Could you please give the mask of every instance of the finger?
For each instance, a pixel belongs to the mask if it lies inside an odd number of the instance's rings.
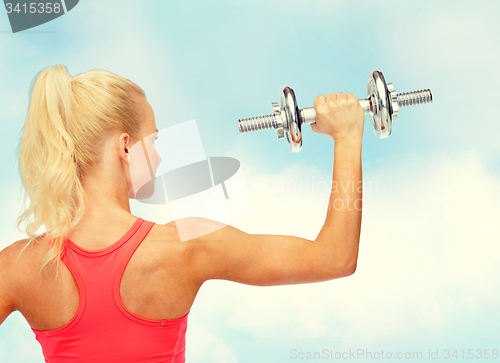
[[[352,99],[357,99],[355,95],[352,93],[350,93],[345,96],[349,99],[354,98]]]
[[[344,92],[340,92],[338,93],[337,94],[337,99],[345,99],[347,98],[345,93]]]
[[[317,109],[318,105],[323,104],[326,102],[326,97],[322,94],[321,94],[317,96],[314,101],[314,108]]]
[[[333,99],[333,101],[337,99],[337,95],[334,93],[329,93],[326,97],[326,102],[332,101]]]

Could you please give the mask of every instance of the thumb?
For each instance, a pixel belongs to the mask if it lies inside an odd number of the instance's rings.
[[[316,123],[312,123],[310,124],[311,126],[312,131],[316,133],[318,132],[317,125]]]

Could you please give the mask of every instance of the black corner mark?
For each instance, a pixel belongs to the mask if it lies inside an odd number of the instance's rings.
[[[80,0],[52,0],[44,1],[36,0],[26,1],[4,0],[5,7],[13,33],[19,32],[28,29],[32,28],[50,21],[65,14],[64,5],[66,6],[66,11],[69,11],[75,7]]]
[[[68,12],[74,8],[77,4],[80,1],[78,0],[63,0],[65,1],[66,9]]]

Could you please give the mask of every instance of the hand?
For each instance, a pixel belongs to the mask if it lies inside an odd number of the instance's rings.
[[[365,113],[355,95],[351,93],[347,95],[342,91],[337,94],[331,93],[325,96],[321,94],[317,96],[314,102],[314,108],[316,112],[316,122],[311,124],[311,128],[313,132],[329,135],[336,141],[347,139],[358,139],[361,141],[363,134]]]

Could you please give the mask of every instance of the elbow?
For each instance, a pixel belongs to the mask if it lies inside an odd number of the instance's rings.
[[[342,274],[342,277],[345,277],[353,275],[356,270],[357,266],[357,258],[355,259],[351,259],[347,261],[346,261],[342,264],[342,268],[340,269]]]
[[[357,264],[357,262],[355,262],[348,265],[344,268],[344,277],[350,276],[353,275],[356,270]]]
[[[336,263],[334,271],[330,271],[328,275],[330,277],[327,279],[334,279],[346,277],[353,275],[356,269],[356,262],[351,262],[347,263],[337,264]]]
[[[344,267],[344,271],[347,277],[348,276],[352,275],[355,273],[357,266],[358,252],[357,248],[355,254],[350,256],[346,258],[343,265]],[[359,244],[359,239],[357,243]]]

